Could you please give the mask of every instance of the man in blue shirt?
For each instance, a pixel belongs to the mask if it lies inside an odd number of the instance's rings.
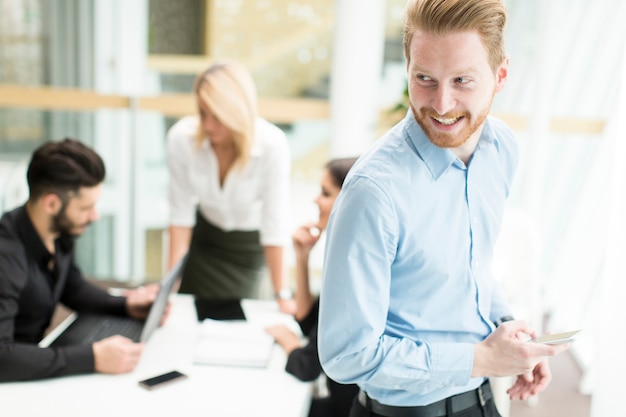
[[[543,390],[551,379],[547,358],[567,349],[568,345],[553,346],[525,342],[536,333],[523,321],[508,321],[496,328],[496,324],[512,314],[490,271],[491,256],[518,161],[518,147],[510,129],[501,121],[488,115],[495,94],[504,88],[508,73],[508,60],[504,52],[503,32],[507,14],[501,0],[412,0],[407,4],[404,40],[409,84],[410,112],[355,163],[334,206],[328,229],[321,299],[318,345],[321,363],[328,376],[341,383],[357,383],[361,389],[350,416],[498,416],[486,377],[518,375],[516,383],[507,391],[512,399],[524,399]]]

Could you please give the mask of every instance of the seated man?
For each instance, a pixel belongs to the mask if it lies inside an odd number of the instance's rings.
[[[59,142],[48,142],[36,149],[32,156],[27,173],[29,197],[25,205],[4,214],[0,220],[0,381],[32,380],[81,373],[98,372],[115,374],[132,371],[138,362],[144,346],[121,336],[114,336],[89,345],[41,348],[38,345],[50,323],[58,301],[74,311],[124,315],[144,320],[156,295],[157,285],[153,285],[148,291],[131,290],[123,297],[113,296],[86,281],[74,262],[74,241],[99,217],[96,207],[105,175],[104,163],[96,152],[78,141],[67,139]]]

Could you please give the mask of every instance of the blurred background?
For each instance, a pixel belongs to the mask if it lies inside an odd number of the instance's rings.
[[[73,136],[95,147],[104,158],[108,173],[99,209],[103,217],[81,238],[78,253],[81,269],[90,277],[133,285],[159,278],[163,271],[167,224],[165,138],[167,128],[181,116],[196,112],[191,90],[194,77],[215,59],[233,58],[248,66],[258,86],[261,114],[287,132],[292,154],[293,227],[316,216],[315,199],[322,166],[331,157],[358,155],[404,115],[406,78],[402,44],[402,16],[406,0],[0,0],[0,206],[4,211],[22,203],[27,195],[24,175],[30,152],[45,140]],[[505,42],[511,60],[508,86],[496,98],[492,113],[506,120],[517,133],[523,155],[496,255],[493,272],[502,280],[519,315],[545,331],[585,330],[571,352],[581,371],[580,392],[593,395],[591,416],[604,416],[625,388],[615,384],[626,367],[620,351],[625,337],[613,332],[625,322],[622,301],[626,287],[622,260],[626,254],[626,174],[621,160],[625,154],[623,123],[626,119],[623,88],[626,3],[616,0],[504,0],[510,13]],[[319,279],[322,245],[317,246],[313,260]]]

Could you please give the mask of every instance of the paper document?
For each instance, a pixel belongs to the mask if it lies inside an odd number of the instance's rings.
[[[196,344],[193,359],[195,363],[231,366],[265,367],[270,359],[274,344],[274,338],[266,333],[263,327],[244,321],[220,321],[206,318],[202,323],[199,337]]]

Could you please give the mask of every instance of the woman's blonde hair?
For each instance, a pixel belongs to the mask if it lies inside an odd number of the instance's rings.
[[[257,96],[255,84],[249,72],[241,65],[233,61],[220,61],[214,63],[202,73],[196,77],[194,89],[197,99],[202,101],[210,110],[214,117],[232,132],[236,153],[235,166],[243,167],[247,164],[254,139],[254,128],[257,115]],[[206,138],[201,123],[197,133],[197,143],[198,147]]]

